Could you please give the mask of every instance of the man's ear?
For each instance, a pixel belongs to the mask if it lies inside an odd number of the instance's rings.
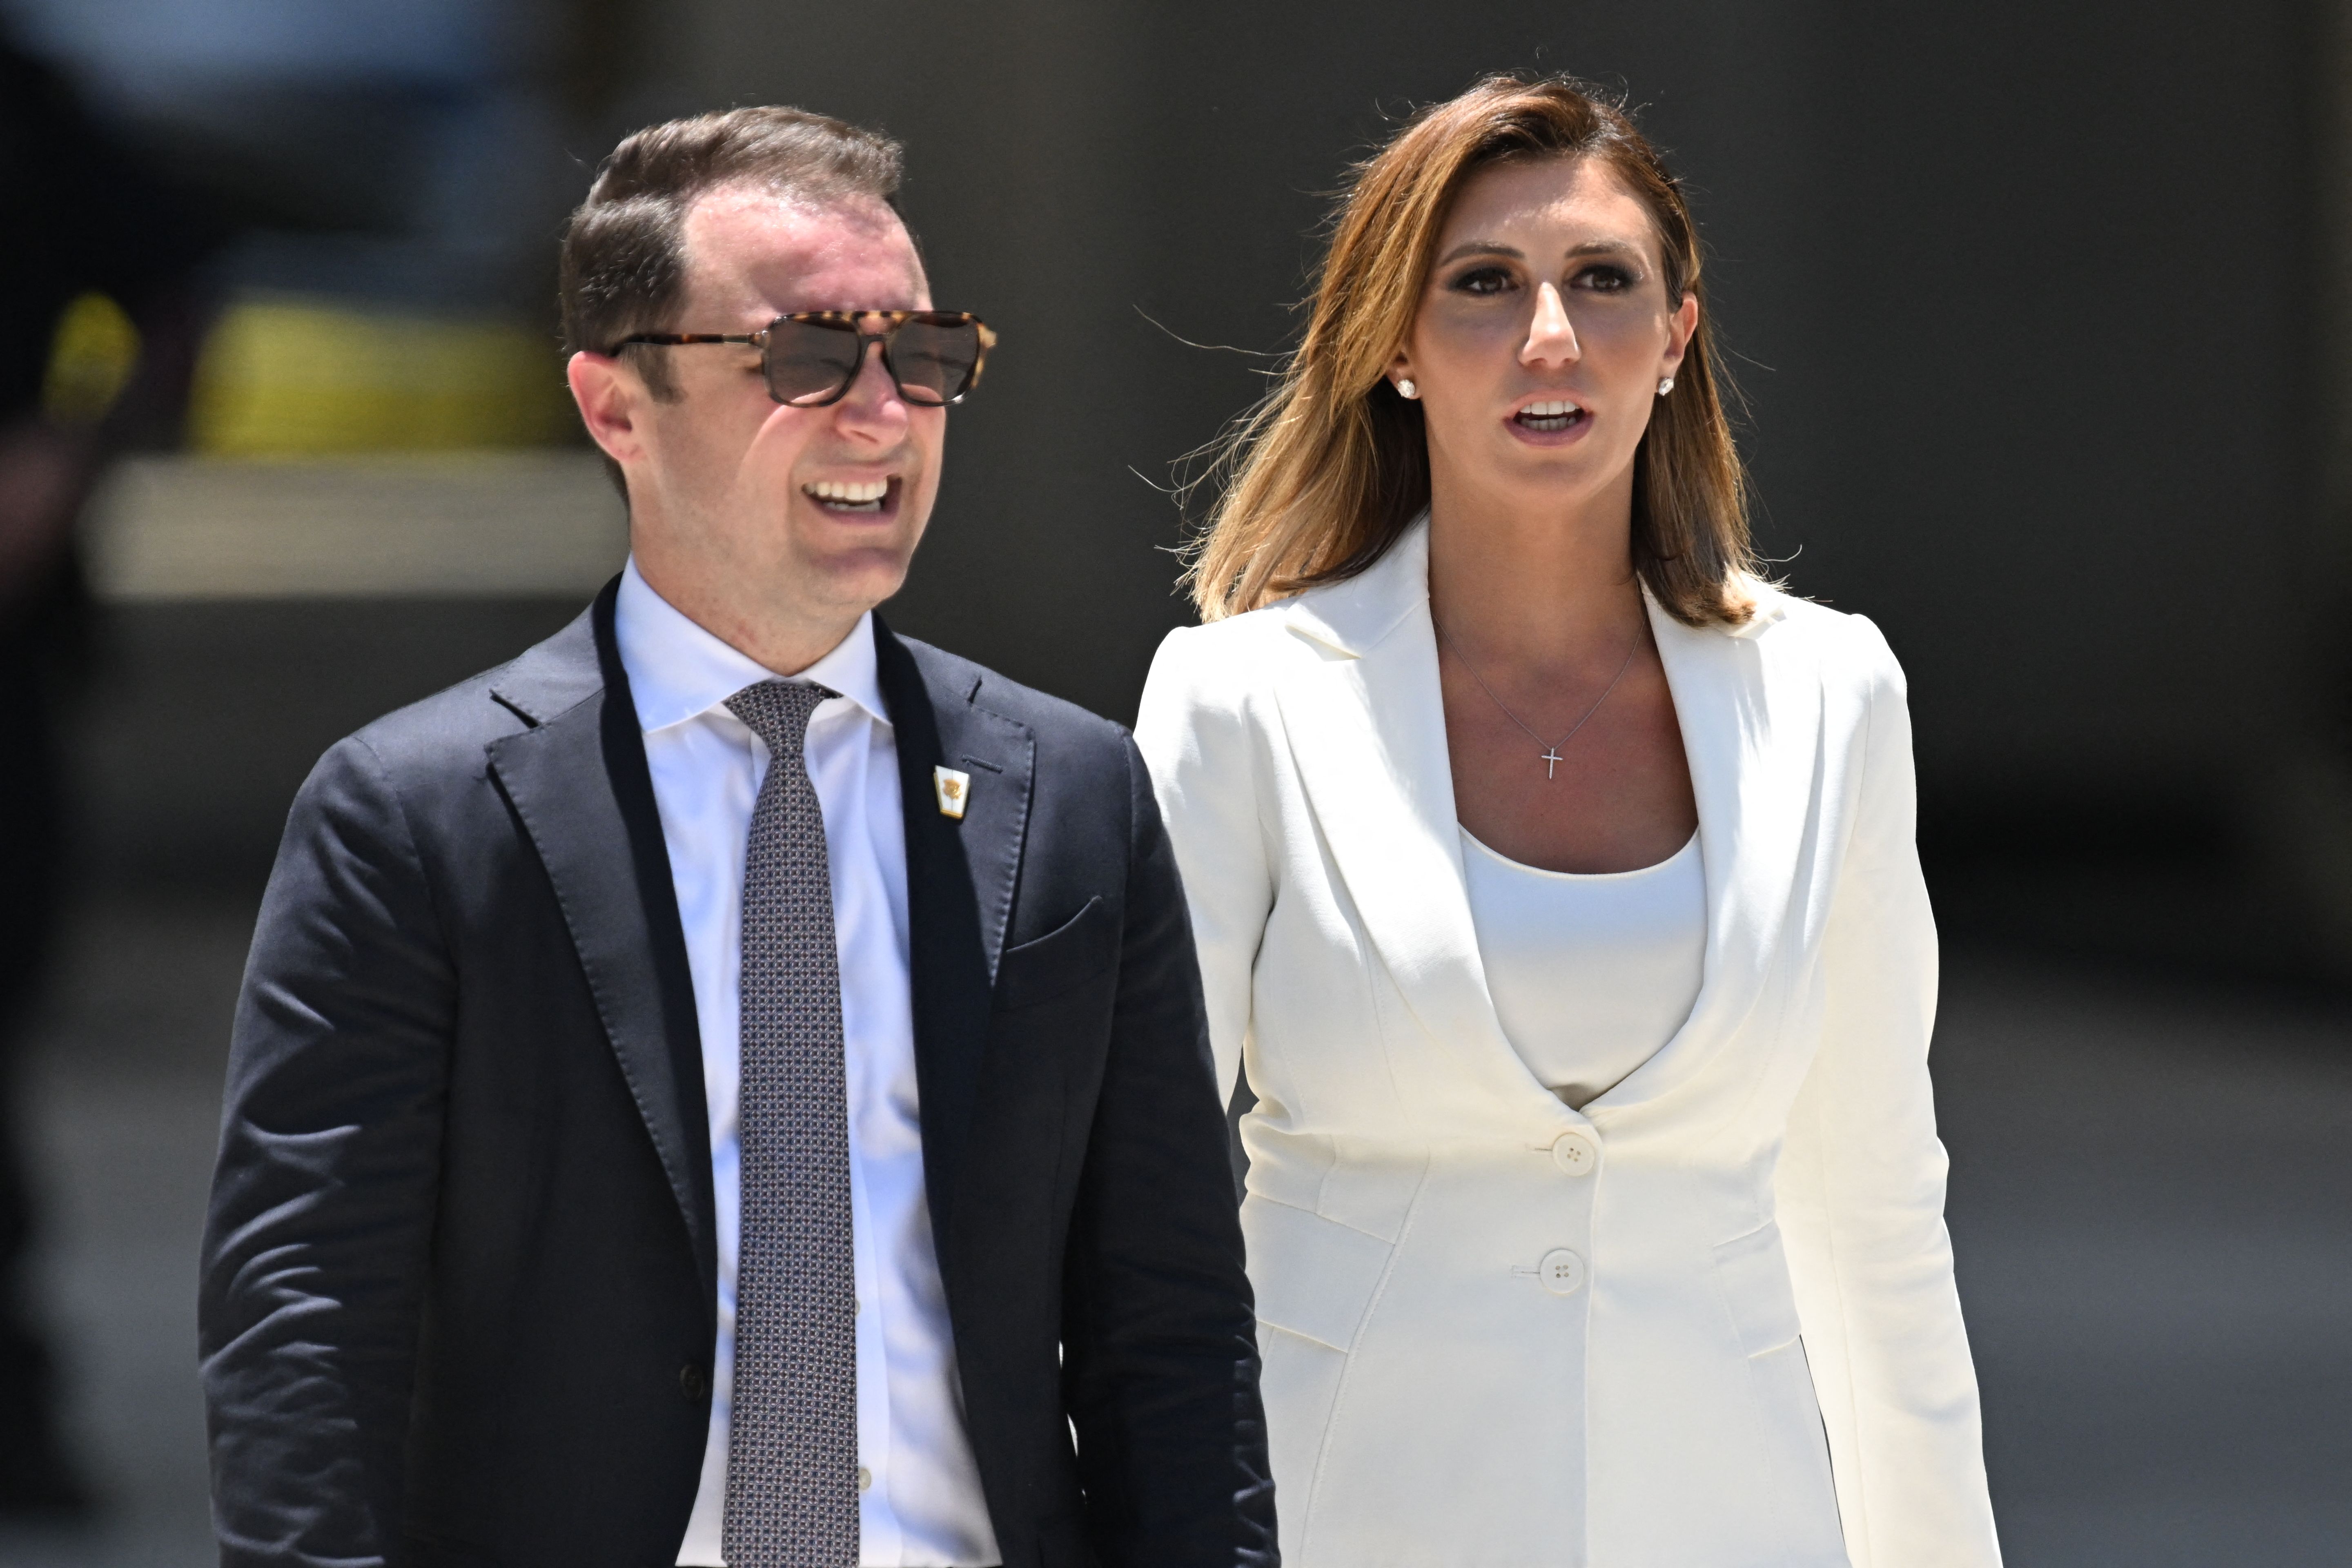
[[[567,379],[588,433],[607,456],[623,464],[643,458],[645,448],[637,423],[651,397],[640,376],[618,357],[580,351],[567,363]]]

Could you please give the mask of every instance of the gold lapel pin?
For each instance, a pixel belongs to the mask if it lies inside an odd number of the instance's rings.
[[[933,771],[938,806],[940,814],[950,818],[961,820],[965,816],[971,787],[971,776],[968,773],[937,765]]]

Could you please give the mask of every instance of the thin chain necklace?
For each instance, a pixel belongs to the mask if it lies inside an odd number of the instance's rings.
[[[1505,716],[1545,748],[1538,758],[1546,763],[1548,780],[1554,779],[1557,763],[1562,760],[1559,748],[1565,745],[1585,726],[1622,680],[1641,646],[1647,630],[1646,619],[1641,626],[1618,672],[1601,695],[1570,730],[1556,741],[1546,742],[1542,734],[1526,723],[1503,702],[1469,660],[1433,617],[1438,637]]]

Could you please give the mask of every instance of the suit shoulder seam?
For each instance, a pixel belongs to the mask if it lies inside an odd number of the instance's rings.
[[[404,851],[414,869],[433,922],[433,937],[445,955],[451,951],[443,898],[426,859],[406,794],[394,772],[375,745],[363,731],[350,737],[351,742],[364,751],[397,818]]]

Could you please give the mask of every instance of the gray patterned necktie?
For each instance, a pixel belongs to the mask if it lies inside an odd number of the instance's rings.
[[[766,743],[771,756],[749,827],[742,900],[740,1043],[740,1221],[733,1397],[721,1543],[730,1568],[855,1568],[859,1557],[854,1255],[840,982],[823,812],[806,770],[803,738],[812,711],[834,692],[811,684],[767,680],[737,692],[726,706]]]

